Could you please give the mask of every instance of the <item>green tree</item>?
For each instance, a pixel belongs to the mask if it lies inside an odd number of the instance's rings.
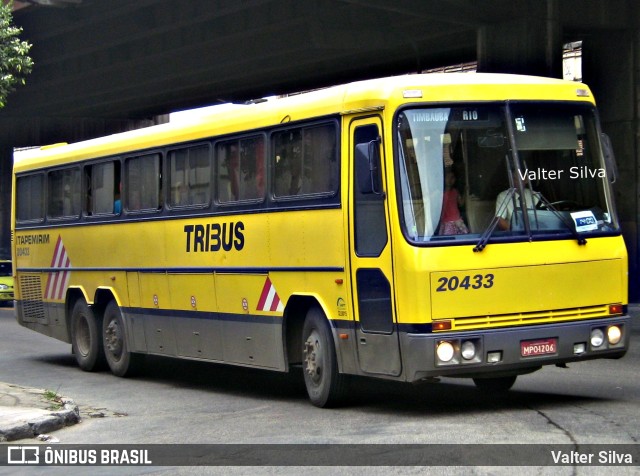
[[[33,61],[28,55],[30,49],[32,45],[25,41],[21,41],[18,36],[22,32],[22,28],[13,25],[12,8],[13,3],[11,0],[8,4],[0,3],[0,108],[5,107],[7,95],[15,90],[16,86],[25,84],[25,77],[32,71],[33,65]]]

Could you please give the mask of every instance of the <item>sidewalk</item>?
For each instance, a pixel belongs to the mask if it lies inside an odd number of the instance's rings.
[[[36,389],[0,382],[0,442],[34,438],[79,422],[80,418],[79,410],[75,403],[70,399],[58,396],[43,389]]]

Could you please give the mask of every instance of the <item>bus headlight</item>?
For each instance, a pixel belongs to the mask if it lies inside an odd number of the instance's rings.
[[[604,341],[604,334],[601,328],[594,328],[596,329],[592,329],[590,342],[592,347],[597,348],[603,345]]]
[[[461,346],[461,354],[464,360],[469,360],[473,359],[476,355],[476,348],[475,344],[471,341],[464,341]]]
[[[614,345],[618,344],[621,340],[622,336],[622,332],[619,326],[615,325],[613,325],[607,328],[607,337],[609,344]]]
[[[453,345],[449,342],[445,341],[441,341],[437,346],[436,352],[439,360],[444,363],[449,362],[453,359],[455,352]]]

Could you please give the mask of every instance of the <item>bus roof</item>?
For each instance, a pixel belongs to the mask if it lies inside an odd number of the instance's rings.
[[[69,144],[65,143],[14,150],[14,170],[18,172],[82,160],[125,154],[136,151],[272,126],[311,118],[387,108],[392,111],[400,104],[414,102],[494,101],[511,99],[532,100],[577,100],[593,102],[592,96],[587,86],[581,83],[549,78],[519,75],[476,73],[443,73],[439,74],[415,74],[360,81],[261,102],[217,108],[185,118],[167,123]]]

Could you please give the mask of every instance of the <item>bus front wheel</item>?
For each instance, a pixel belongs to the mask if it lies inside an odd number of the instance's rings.
[[[127,344],[124,322],[119,307],[115,301],[110,301],[105,310],[103,321],[103,339],[104,351],[107,362],[112,373],[117,376],[122,377],[130,376],[134,374],[138,371],[141,364],[142,355],[131,353]]]
[[[72,351],[79,366],[82,370],[89,371],[97,370],[104,363],[104,355],[99,323],[93,312],[84,299],[78,299],[73,306],[71,317],[71,331]]]
[[[306,316],[303,328],[303,370],[306,389],[312,404],[318,407],[329,407],[338,405],[344,398],[347,377],[339,373],[335,348],[331,332],[326,318],[321,309],[314,307],[309,310]]]

